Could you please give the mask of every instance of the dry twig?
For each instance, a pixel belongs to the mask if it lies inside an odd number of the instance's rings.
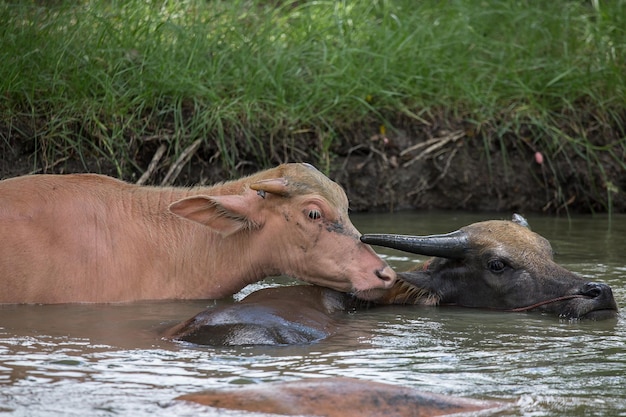
[[[171,185],[179,175],[183,168],[195,153],[198,149],[201,143],[202,143],[202,139],[198,139],[189,146],[184,150],[174,164],[171,165],[168,171],[161,184],[161,185],[166,186]]]
[[[426,158],[442,147],[449,143],[453,143],[465,136],[465,132],[461,129],[456,131],[452,132],[445,136],[430,139],[426,141],[412,146],[404,150],[400,154],[401,157],[414,151],[424,148],[426,148],[421,152],[410,160],[404,163],[403,166],[405,168],[411,165],[415,162]]]
[[[159,162],[161,159],[167,148],[167,144],[161,144],[155,153],[147,169],[137,181],[136,184],[138,185],[142,185],[150,178],[157,167]]]

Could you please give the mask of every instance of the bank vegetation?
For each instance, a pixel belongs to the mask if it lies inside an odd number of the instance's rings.
[[[287,161],[310,161],[345,185],[356,209],[427,207],[508,210],[609,212],[626,208],[626,2],[619,0],[494,1],[378,0],[362,1],[198,0],[5,1],[0,3],[0,124],[1,177],[44,172],[97,171],[148,184],[185,184],[230,178]]]

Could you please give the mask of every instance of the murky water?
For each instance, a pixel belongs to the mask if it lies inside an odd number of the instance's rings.
[[[296,379],[309,376],[349,376],[407,386],[428,391],[480,399],[498,399],[514,403],[506,415],[529,416],[626,416],[626,322],[623,317],[603,322],[566,322],[553,317],[522,313],[503,313],[455,308],[423,308],[395,307],[358,312],[346,317],[349,330],[315,345],[288,347],[194,348],[161,340],[157,333],[165,324],[188,318],[214,302],[147,302],[117,305],[0,306],[0,415],[23,416],[156,416],[239,415],[172,400],[175,396],[203,389],[237,384]],[[532,229],[549,238],[558,253],[557,260],[566,267],[588,277],[611,284],[620,308],[626,306],[626,216],[615,216],[611,223],[604,217],[547,218],[529,216]],[[499,215],[440,212],[436,213],[402,213],[391,215],[354,215],[354,222],[361,231],[423,234],[447,232],[475,221],[504,217]],[[380,250],[398,271],[421,260],[393,250]]]

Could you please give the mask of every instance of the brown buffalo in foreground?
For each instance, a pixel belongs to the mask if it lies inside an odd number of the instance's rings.
[[[395,282],[395,273],[370,247],[359,240],[360,235],[348,217],[348,200],[340,186],[308,164],[286,164],[241,179],[210,187],[178,188],[141,187],[96,174],[56,175],[32,175],[0,181],[0,303],[114,302],[153,299],[177,299],[220,298],[235,293],[247,285],[268,276],[284,274],[315,284],[341,291],[367,291],[372,296],[378,296],[376,290],[389,288]]]
[[[389,235],[365,235],[361,238],[368,243],[388,246],[434,257],[415,270],[397,274],[399,279],[394,286],[377,299],[377,304],[450,305],[493,309],[512,312],[537,311],[548,313],[567,319],[599,319],[616,317],[618,309],[610,287],[604,284],[589,281],[565,269],[554,262],[551,246],[547,240],[529,229],[521,216],[514,216],[514,221],[489,221],[472,224],[450,234],[421,237]],[[240,302],[207,310],[167,331],[165,337],[170,339],[208,345],[276,344],[293,344],[308,343],[322,339],[335,332],[338,325],[337,319],[347,310],[363,304],[353,296],[314,286],[293,286],[263,289],[249,295]]]
[[[209,390],[180,396],[176,400],[183,400],[218,408],[238,411],[296,416],[353,417],[377,417],[382,416],[405,417],[460,415],[475,415],[480,411],[500,412],[508,408],[510,404],[453,397],[418,391],[410,388],[351,378],[330,377],[271,383],[265,383]]]

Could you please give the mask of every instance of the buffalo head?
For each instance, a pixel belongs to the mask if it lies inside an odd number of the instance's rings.
[[[455,305],[478,308],[489,308],[508,311],[539,311],[557,314],[561,318],[578,319],[582,318],[599,319],[615,317],[618,309],[610,287],[606,284],[588,281],[554,262],[552,247],[546,239],[530,230],[523,216],[513,215],[513,221],[488,221],[472,224],[449,234],[428,236],[415,236],[380,234],[366,234],[361,238],[365,243],[393,248],[421,255],[434,256],[421,267],[398,275],[399,281],[378,302],[385,304]]]

